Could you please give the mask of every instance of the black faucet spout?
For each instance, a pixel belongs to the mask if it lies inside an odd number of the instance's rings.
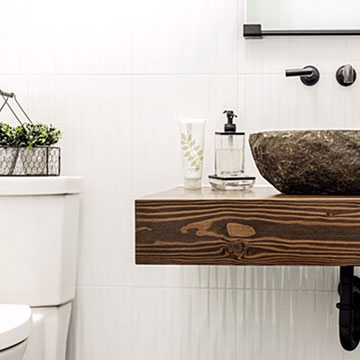
[[[289,69],[285,71],[285,76],[288,77],[295,77],[299,76],[303,84],[308,86],[312,86],[316,84],[319,80],[320,78],[320,74],[317,68],[313,66],[309,65],[301,69]]]
[[[303,69],[287,69],[285,73],[286,77],[304,76],[310,76],[314,73],[312,69],[305,68]]]

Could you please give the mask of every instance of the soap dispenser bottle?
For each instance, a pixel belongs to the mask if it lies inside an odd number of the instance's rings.
[[[236,125],[234,122],[237,115],[231,110],[226,110],[222,113],[226,114],[227,119],[227,123],[224,124],[224,132],[215,132],[215,175],[209,175],[209,181],[214,189],[223,190],[247,190],[253,187],[255,181],[255,177],[250,177],[244,174],[244,156],[245,132],[236,132]]]

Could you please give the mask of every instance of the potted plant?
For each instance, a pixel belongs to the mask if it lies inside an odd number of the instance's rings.
[[[60,147],[53,147],[61,139],[61,131],[51,125],[43,124],[26,123],[15,127],[5,123],[0,123],[0,176],[42,176],[51,175],[55,176],[60,175]]]
[[[60,175],[60,148],[53,146],[61,139],[61,131],[51,125],[43,124],[36,124],[32,121],[18,101],[14,92],[6,92],[0,89],[0,99],[3,98],[3,103],[0,107],[0,112],[7,106],[18,122],[19,125],[15,126],[0,122],[0,176],[56,176]],[[21,120],[20,118],[9,103],[10,100],[14,102],[26,120]]]

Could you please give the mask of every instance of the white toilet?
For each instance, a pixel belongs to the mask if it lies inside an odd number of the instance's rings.
[[[77,256],[79,209],[79,200],[82,182],[80,177],[49,177],[9,178],[0,178],[0,360],[65,360],[66,344],[71,312],[71,305],[75,295]]]
[[[28,337],[30,336],[32,328],[32,316],[30,307],[22,305],[2,305],[0,307],[0,360],[18,360],[22,359],[26,348]]]

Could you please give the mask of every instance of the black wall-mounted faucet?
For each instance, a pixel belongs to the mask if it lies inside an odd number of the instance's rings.
[[[312,86],[316,84],[319,81],[320,77],[320,73],[316,67],[309,65],[307,66],[306,66],[302,69],[294,69],[286,70],[285,74],[287,78],[288,77],[292,77],[299,76],[303,84],[307,86]]]
[[[336,78],[339,84],[346,87],[351,85],[356,81],[357,75],[356,70],[349,64],[341,66],[337,71],[336,74]]]

